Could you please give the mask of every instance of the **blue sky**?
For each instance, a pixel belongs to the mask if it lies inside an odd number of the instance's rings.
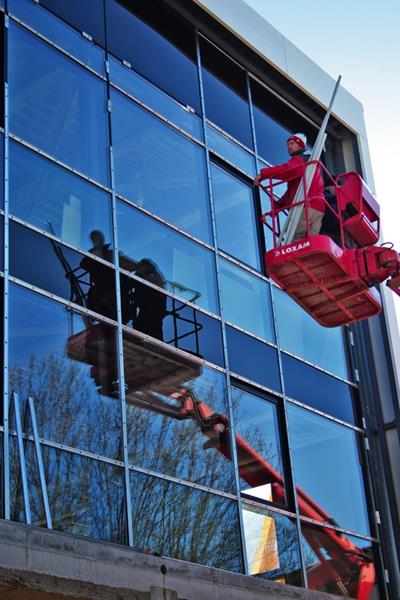
[[[400,168],[400,0],[347,0],[320,0],[313,2],[288,0],[281,2],[266,0],[245,0],[249,5],[256,10],[272,25],[288,38],[335,79],[341,74],[343,86],[363,103],[377,198],[381,206],[381,225],[385,241],[392,241],[400,252],[400,184],[396,181]],[[400,298],[395,297],[397,317],[400,323]]]

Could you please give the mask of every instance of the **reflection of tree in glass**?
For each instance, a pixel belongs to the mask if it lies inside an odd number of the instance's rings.
[[[38,425],[39,436],[54,441],[91,451],[118,459],[120,451],[120,412],[118,402],[114,399],[109,399],[99,394],[90,375],[90,368],[77,361],[72,361],[53,352],[39,361],[33,354],[27,365],[13,366],[10,370],[10,388],[19,394],[21,412],[23,416],[24,430],[31,433],[31,422],[27,402],[29,395],[33,398]]]
[[[42,451],[50,510],[54,529],[120,543],[125,542],[125,520],[124,497],[122,479],[122,470],[102,462],[81,457],[73,454],[42,446]],[[27,474],[29,489],[30,506],[33,525],[46,526],[43,500],[38,471],[36,456],[33,444],[29,442],[25,445]],[[10,467],[11,475],[11,494],[12,520],[25,522],[24,506],[20,480],[20,467],[16,440],[12,438]]]
[[[208,440],[199,423],[190,418],[179,420],[175,418],[158,414],[152,410],[130,404],[128,408],[128,415],[129,455],[131,463],[147,468],[160,473],[165,473],[216,489],[227,491],[234,491],[234,479],[232,463],[215,447],[204,447]],[[219,378],[209,381],[202,381],[201,377],[183,385],[186,391],[193,399],[204,403],[216,412],[226,414],[224,389]],[[158,395],[157,397],[171,403],[171,397]],[[224,439],[226,444],[229,437],[226,430]],[[217,436],[216,445],[220,442]],[[133,402],[136,394],[132,394]]]
[[[155,478],[134,474],[132,478],[132,497],[135,544],[140,547],[147,546],[164,555],[221,568],[237,571],[242,570],[240,555],[239,530],[236,503],[218,496],[180,485],[165,482]]]

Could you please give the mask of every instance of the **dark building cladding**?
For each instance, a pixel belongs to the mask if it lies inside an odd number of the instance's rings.
[[[260,167],[284,161],[286,140],[291,131],[305,131],[312,146],[321,122],[320,110],[297,91],[276,72],[276,90],[271,83],[271,65],[266,66],[266,83],[259,77],[260,57],[254,59],[254,72],[248,65],[250,50],[238,43],[235,50],[224,27],[194,3],[173,1],[60,0],[0,0],[0,41],[3,49],[0,136],[1,214],[2,381],[2,519],[124,546],[161,556],[258,577],[273,582],[367,600],[394,598],[398,582],[393,556],[396,546],[384,535],[400,533],[390,472],[373,476],[386,459],[383,449],[368,457],[366,435],[373,427],[371,396],[376,376],[368,372],[370,340],[365,324],[328,330],[320,327],[264,275],[262,256],[271,241],[259,218],[268,207],[267,197],[251,184]],[[354,134],[334,118],[329,127],[324,162],[338,173],[346,163],[342,142],[356,147]],[[369,581],[368,595],[360,596],[359,580]],[[384,320],[375,320],[385,340]],[[382,527],[377,527],[377,509],[381,512]],[[351,164],[361,164],[356,153]]]

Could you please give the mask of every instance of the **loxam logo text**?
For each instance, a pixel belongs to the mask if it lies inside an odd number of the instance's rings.
[[[281,254],[284,255],[290,253],[297,252],[295,251],[301,250],[310,246],[311,245],[309,241],[306,242],[302,243],[301,243],[283,248],[281,250]]]

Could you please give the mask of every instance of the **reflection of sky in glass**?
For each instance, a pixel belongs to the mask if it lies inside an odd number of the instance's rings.
[[[220,259],[221,300],[224,314],[224,319],[262,338],[272,341],[275,339],[272,320],[272,312],[270,300],[269,285],[265,282],[253,275],[225,260]]]
[[[298,494],[301,499],[301,489],[313,499],[340,527],[364,534],[370,535],[366,508],[366,504],[359,452],[357,445],[356,433],[352,430],[290,404],[288,408],[289,424],[289,432],[296,485],[299,489]],[[306,512],[300,511],[306,516]]]
[[[241,488],[243,492],[252,496],[266,500],[281,503],[285,501],[282,458],[281,454],[276,406],[266,400],[237,388],[232,388],[232,399],[234,410],[234,418],[237,435],[236,442],[239,465],[243,465],[244,469],[241,479]],[[250,452],[254,452],[254,464],[249,457],[242,449],[241,440],[245,441],[245,447],[250,447]],[[279,482],[279,479],[282,483],[277,497],[276,488],[271,488],[271,484]],[[246,475],[248,471],[251,479],[247,482]],[[259,461],[255,458],[259,454]]]
[[[217,232],[217,241],[219,248],[241,261],[258,270],[260,269],[260,254],[258,240],[254,198],[252,188],[235,178],[213,164],[211,168]]]
[[[341,328],[326,328],[321,326],[313,319],[286,294],[274,287],[273,292],[277,313],[278,329],[280,346],[284,349],[342,377],[347,378],[347,370],[342,330]]]

